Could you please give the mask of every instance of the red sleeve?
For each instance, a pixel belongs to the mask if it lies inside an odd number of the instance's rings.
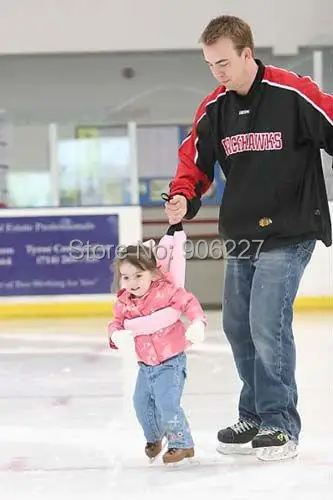
[[[333,156],[333,96],[323,92],[316,83],[309,77],[303,77],[289,71],[279,68],[275,68],[267,65],[264,80],[269,84],[287,90],[294,92],[297,104],[299,115],[299,128],[300,138],[306,140],[313,142],[318,148],[323,149],[330,155]]]
[[[170,187],[170,195],[183,194],[189,201],[197,196],[201,197],[207,191],[214,179],[214,167],[216,161],[214,143],[210,132],[206,110],[207,106],[211,103],[215,102],[218,96],[226,92],[220,87],[214,92],[203,100],[196,112],[191,131],[182,143],[179,149],[179,160],[175,176],[171,182]]]

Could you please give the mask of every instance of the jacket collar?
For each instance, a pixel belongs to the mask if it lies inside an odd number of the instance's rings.
[[[255,59],[255,63],[256,62],[258,66],[256,75],[252,84],[247,94],[245,95],[238,94],[236,91],[230,91],[231,95],[232,94],[238,99],[243,102],[248,101],[246,102],[251,101],[262,81],[264,75],[265,69],[265,67],[261,60],[257,59]]]

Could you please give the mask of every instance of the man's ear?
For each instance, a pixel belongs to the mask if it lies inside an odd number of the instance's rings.
[[[245,47],[243,52],[245,57],[245,59],[249,60],[253,58],[253,54],[251,49],[249,47]]]

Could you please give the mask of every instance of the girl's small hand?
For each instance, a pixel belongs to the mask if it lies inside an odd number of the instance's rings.
[[[193,343],[193,344],[203,342],[205,337],[205,325],[203,321],[199,320],[196,320],[192,322],[192,323],[188,328],[186,332],[186,336],[187,340]]]
[[[116,347],[111,347],[111,345],[109,346],[113,349],[121,349],[125,348],[129,345],[133,344],[132,332],[129,330],[117,330],[112,333],[112,338],[110,338],[110,343],[111,343]]]
[[[109,345],[110,349],[114,350],[118,350],[118,348],[114,342],[113,342],[111,338],[109,338]]]

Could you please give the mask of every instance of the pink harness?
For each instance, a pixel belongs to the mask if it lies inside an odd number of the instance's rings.
[[[155,253],[158,264],[165,273],[166,271],[178,287],[184,287],[185,281],[185,270],[186,266],[185,251],[186,235],[184,231],[175,231],[174,235],[164,235],[155,248]],[[156,331],[170,326],[180,319],[181,312],[171,307],[166,307],[146,316],[142,316],[137,318],[124,320],[124,328],[132,331],[134,336],[144,334],[149,335],[155,333]],[[144,243],[147,246],[154,243],[152,239]]]

